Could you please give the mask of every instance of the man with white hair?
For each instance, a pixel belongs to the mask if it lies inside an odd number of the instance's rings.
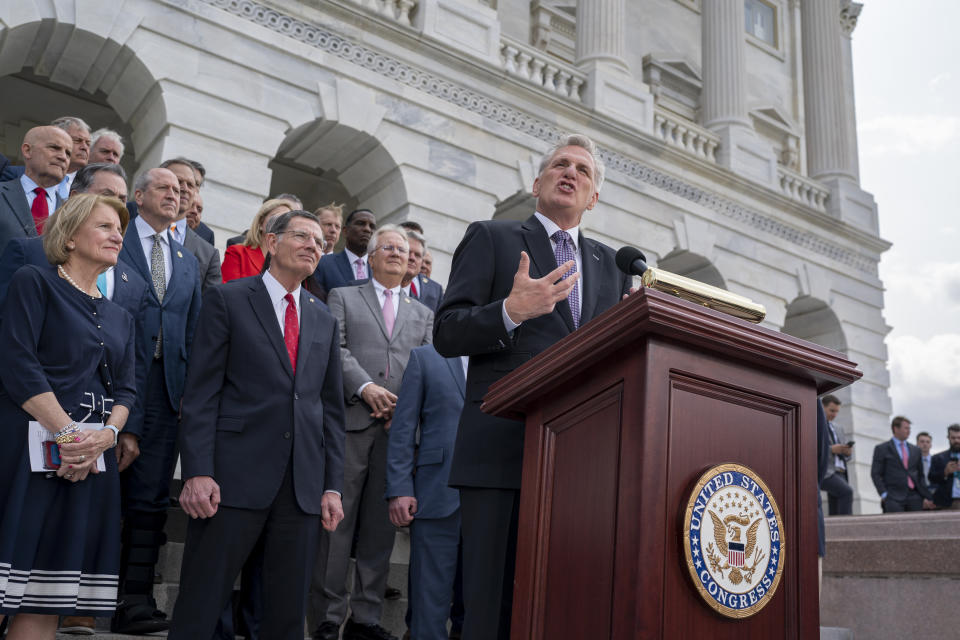
[[[605,171],[593,142],[584,135],[567,135],[543,157],[532,191],[537,200],[536,212],[524,221],[484,221],[471,223],[455,253],[448,287],[437,313],[434,340],[438,352],[445,357],[470,356],[465,399],[448,483],[461,491],[465,617],[463,640],[509,639],[524,430],[524,423],[484,414],[479,407],[489,385],[617,303],[629,292],[631,279],[616,268],[614,250],[580,233],[582,214],[596,206]]]
[[[101,128],[94,132],[91,136],[92,143],[90,148],[89,163],[96,163],[119,164],[123,156],[125,148],[119,133],[115,131],[105,128]]]
[[[91,141],[90,127],[82,119],[72,116],[64,116],[54,120],[50,125],[64,130],[71,138],[73,143],[69,166],[63,180],[59,186],[58,193],[63,200],[69,197],[72,182],[78,171],[88,164]]]

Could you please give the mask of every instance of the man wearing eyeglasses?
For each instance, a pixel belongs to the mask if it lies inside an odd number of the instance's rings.
[[[372,278],[367,283],[332,289],[326,302],[339,322],[344,394],[347,403],[343,501],[344,521],[338,529],[322,539],[310,593],[307,617],[315,639],[336,640],[347,613],[348,600],[345,586],[354,531],[359,525],[356,544],[356,578],[349,602],[352,615],[344,630],[343,640],[390,640],[395,638],[380,625],[384,593],[395,532],[385,498],[387,435],[401,382],[412,349],[432,341],[433,312],[404,294],[400,285],[407,268],[409,247],[404,229],[391,225],[378,228],[371,237],[366,252]]]
[[[179,504],[191,518],[187,530],[179,593],[169,637],[174,640],[210,639],[242,565],[260,541],[263,547],[263,614],[259,637],[302,640],[305,593],[318,544],[320,526],[331,532],[342,519],[344,417],[339,336],[335,319],[300,283],[315,270],[323,248],[322,228],[314,214],[297,209],[278,215],[265,239],[273,260],[265,274],[235,280],[206,291],[183,401],[181,456],[184,485]]]

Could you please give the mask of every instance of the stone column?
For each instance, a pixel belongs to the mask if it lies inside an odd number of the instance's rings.
[[[850,155],[850,166],[854,179],[859,183],[859,174],[858,143],[856,125],[856,117],[852,53],[852,33],[856,27],[857,21],[863,5],[849,0],[845,0],[841,10],[841,29],[844,36],[843,41],[843,81],[844,85],[843,94],[845,98],[845,117],[848,123],[848,138],[847,143]]]
[[[576,12],[576,63],[581,69],[599,63],[604,63],[628,72],[628,66],[625,59],[625,41],[624,37],[625,11],[625,0],[578,0]]]
[[[743,0],[709,0],[701,3],[701,56],[702,76],[701,111],[703,124],[721,137],[717,153],[717,162],[737,173],[766,184],[775,184],[777,177],[777,163],[771,145],[758,138],[749,119],[746,103],[745,24]]]
[[[848,91],[852,91],[852,87],[846,87],[844,67],[844,38],[841,25],[841,2],[837,0],[801,1],[802,51],[806,139],[807,143],[808,174],[815,179],[845,178],[856,182],[856,148],[851,143],[852,114],[848,112]]]
[[[632,74],[625,58],[626,0],[578,0],[576,15],[576,65],[586,76],[581,94],[583,103],[591,109],[620,121],[638,130],[652,134],[654,117],[654,101],[648,86]]]
[[[714,130],[729,125],[751,126],[747,116],[746,102],[744,4],[742,0],[712,0],[702,3],[702,97],[701,99],[703,125]]]

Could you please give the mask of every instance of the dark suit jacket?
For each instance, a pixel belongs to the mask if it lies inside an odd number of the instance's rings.
[[[416,282],[418,293],[416,299],[436,313],[438,310],[443,294],[443,288],[440,284],[424,275],[421,274],[416,277]]]
[[[135,224],[129,224],[119,257],[148,284],[147,306],[144,316],[143,331],[138,337],[138,354],[142,350],[152,358],[158,334],[162,325],[162,359],[170,403],[173,410],[179,412],[186,374],[186,367],[193,339],[201,301],[197,259],[181,245],[170,238],[172,271],[162,304],[159,300],[153,287],[150,269]]]
[[[459,508],[459,492],[448,486],[449,477],[457,428],[465,397],[465,378],[460,358],[442,358],[432,345],[425,345],[412,350],[403,378],[388,440],[386,497],[412,496],[417,498],[416,519],[447,517]],[[419,449],[416,445],[416,434],[420,430]]]
[[[328,293],[335,288],[347,286],[356,279],[356,274],[346,255],[345,251],[342,251],[323,256],[319,262],[314,276],[318,284],[324,288]]]
[[[914,487],[923,498],[931,499],[932,497],[925,483],[921,479],[922,471],[921,451],[914,445],[907,443],[908,451],[908,467],[904,467],[900,452],[890,439],[876,446],[874,450],[871,468],[871,476],[878,494],[888,493],[887,497],[896,500],[902,500],[906,498],[909,492],[907,477],[913,480]]]
[[[936,489],[933,496],[933,500],[936,505],[940,507],[950,507],[953,501],[952,495],[953,483],[953,477],[944,478],[944,473],[946,466],[951,460],[951,452],[949,449],[932,456],[931,459],[930,471],[928,477],[931,485],[936,485]]]
[[[348,431],[359,431],[371,426],[376,421],[369,416],[371,408],[355,394],[365,382],[373,382],[394,393],[398,392],[410,353],[414,348],[432,342],[433,312],[401,293],[392,334],[388,337],[379,302],[373,283],[369,281],[363,285],[343,287],[331,291],[328,297],[329,308],[339,324],[344,396],[347,404],[346,427]],[[389,372],[386,365],[389,360]]]
[[[197,235],[213,247],[215,244],[215,236],[213,231],[206,225],[201,221],[194,230]]]
[[[208,287],[222,284],[220,252],[206,241],[196,232],[187,226],[184,238],[184,247],[198,259],[198,275],[201,285],[201,291],[205,292]]]
[[[0,170],[0,181],[4,181],[17,179],[25,173],[25,165],[20,165],[8,164]]]
[[[21,183],[19,177],[5,182],[0,182],[0,252],[4,249],[7,243],[14,238],[37,237],[36,226]],[[58,207],[62,202],[58,194],[56,203]]]
[[[337,322],[309,292],[300,289],[300,330],[296,374],[292,369],[282,333],[261,275],[235,280],[206,291],[184,401],[180,446],[183,477],[212,476],[220,486],[222,505],[259,510],[271,504],[282,482],[288,463],[292,465],[293,483],[299,506],[308,514],[319,514],[324,490],[343,491],[344,415]]]
[[[134,320],[135,330],[138,338],[145,331],[144,324],[148,302],[147,283],[131,266],[119,259],[115,269],[113,296],[111,300],[129,312]],[[52,270],[56,268],[49,263],[43,250],[43,242],[41,237],[12,239],[7,245],[0,257],[0,310],[6,300],[7,288],[14,273],[21,267],[28,264]],[[139,437],[142,431],[143,406],[142,399],[145,395],[146,378],[148,358],[153,355],[145,352],[142,341],[138,339],[136,343],[135,369],[137,398],[124,429],[124,433],[130,433]]]
[[[515,489],[520,487],[523,440],[523,423],[487,415],[480,410],[482,398],[491,384],[575,330],[568,301],[559,302],[551,313],[525,322],[509,335],[502,321],[502,303],[511,290],[522,250],[531,258],[530,275],[537,279],[557,267],[552,246],[541,223],[533,215],[525,221],[487,221],[471,223],[454,255],[451,276],[438,313],[434,341],[440,354],[448,357],[470,355],[465,408],[460,421],[450,485]],[[618,270],[613,249],[581,235],[582,284],[581,324],[585,323],[619,302],[630,286],[631,278]]]

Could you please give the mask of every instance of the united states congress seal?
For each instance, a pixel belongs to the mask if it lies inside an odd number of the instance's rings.
[[[768,488],[759,476],[746,466],[735,464],[722,464],[707,470],[700,478],[690,495],[685,512],[682,543],[687,564],[694,586],[707,605],[726,617],[745,618],[757,613],[770,601],[776,591],[783,569],[783,524],[779,510]]]

